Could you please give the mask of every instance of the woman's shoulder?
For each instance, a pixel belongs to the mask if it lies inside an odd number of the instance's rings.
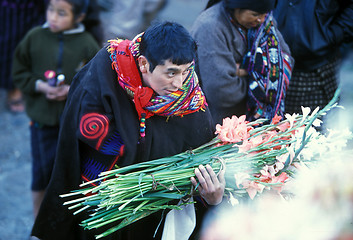
[[[222,23],[225,19],[224,13],[222,8],[224,7],[220,4],[217,4],[203,11],[196,19],[194,23],[194,28],[203,27],[208,27],[213,28],[218,25]]]
[[[214,35],[218,33],[223,35],[230,31],[230,28],[232,28],[230,20],[225,10],[223,4],[219,3],[207,9],[200,14],[195,21],[191,29],[191,33],[195,38],[195,36],[200,34],[202,35],[211,33],[210,34]]]

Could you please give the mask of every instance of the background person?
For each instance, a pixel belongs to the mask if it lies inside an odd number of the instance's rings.
[[[14,83],[23,93],[25,97],[26,108],[26,112],[31,121],[30,129],[31,135],[31,148],[33,161],[32,170],[32,183],[31,187],[32,191],[34,216],[36,217],[46,189],[50,179],[54,162],[59,131],[60,118],[63,110],[71,82],[77,71],[95,55],[99,48],[97,43],[90,34],[86,32],[81,22],[86,14],[81,10],[85,9],[86,0],[51,0],[47,9],[46,15],[47,21],[43,26],[38,26],[31,30],[19,44],[15,51],[12,73]],[[59,85],[52,85],[47,81],[45,74],[48,70],[53,70],[52,74],[56,75],[63,74],[66,79]],[[54,75],[53,79],[57,80]]]
[[[198,46],[198,60],[197,65],[201,84],[205,92],[213,118],[216,123],[221,123],[223,118],[235,115],[240,116],[246,113],[246,104],[249,83],[247,70],[241,68],[243,60],[251,45],[248,34],[250,29],[257,28],[263,23],[267,14],[275,7],[275,0],[229,0],[217,1],[210,0],[206,9],[196,20],[190,32],[197,42]],[[277,41],[283,52],[290,53],[290,50],[277,30]],[[278,51],[277,55],[282,52]],[[267,56],[267,52],[263,52]]]
[[[97,0],[97,2],[100,7],[100,21],[102,22],[103,30],[103,44],[105,44],[107,40],[112,39],[117,37],[123,39],[131,39],[151,25],[151,23],[157,15],[165,6],[168,0]]]
[[[274,12],[274,16],[278,23],[278,27],[290,48],[296,61],[292,77],[287,94],[285,104],[287,112],[292,113],[301,113],[301,106],[310,107],[313,111],[318,105],[321,109],[331,100],[338,86],[338,71],[341,61],[340,47],[345,42],[351,42],[353,35],[353,1],[321,0],[323,1],[301,0],[296,1],[282,0],[278,2]]]

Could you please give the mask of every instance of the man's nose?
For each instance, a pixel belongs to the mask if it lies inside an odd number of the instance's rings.
[[[178,88],[179,90],[182,86],[183,82],[184,78],[183,78],[182,74],[180,74],[176,76],[173,81],[173,86]]]

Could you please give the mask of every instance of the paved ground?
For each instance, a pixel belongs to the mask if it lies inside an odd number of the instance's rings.
[[[29,121],[25,114],[12,114],[5,109],[5,91],[0,91],[0,122],[1,126],[0,141],[0,240],[20,240],[28,239],[29,233],[32,223],[32,210],[30,190],[31,168],[30,162],[31,162],[29,139],[29,130],[28,125]]]
[[[5,92],[0,90],[0,122],[1,126],[0,135],[0,240],[27,240],[33,223],[32,216],[32,207],[30,191],[31,167],[31,158],[30,154],[28,120],[25,114],[11,114],[5,108]],[[202,9],[207,1],[203,0],[169,0],[169,3],[159,17],[162,19],[167,19],[179,22],[188,28]],[[350,106],[353,102],[353,54],[342,68],[342,82],[344,86],[342,94],[342,103],[348,108],[346,114],[342,114],[335,116],[333,125],[347,126],[352,129],[352,123],[347,116],[352,115],[352,111]]]

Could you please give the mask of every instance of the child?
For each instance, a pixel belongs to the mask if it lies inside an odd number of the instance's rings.
[[[26,112],[31,121],[30,129],[31,135],[31,147],[33,160],[32,171],[32,183],[31,188],[32,192],[34,217],[36,217],[46,189],[50,179],[56,153],[56,149],[59,129],[60,117],[63,111],[65,103],[72,79],[78,70],[91,59],[93,58],[100,47],[91,35],[86,31],[81,21],[84,19],[88,1],[82,0],[50,0],[46,13],[46,23],[42,26],[36,27],[27,34],[17,47],[15,51],[12,71],[14,84],[23,92],[25,98]]]

